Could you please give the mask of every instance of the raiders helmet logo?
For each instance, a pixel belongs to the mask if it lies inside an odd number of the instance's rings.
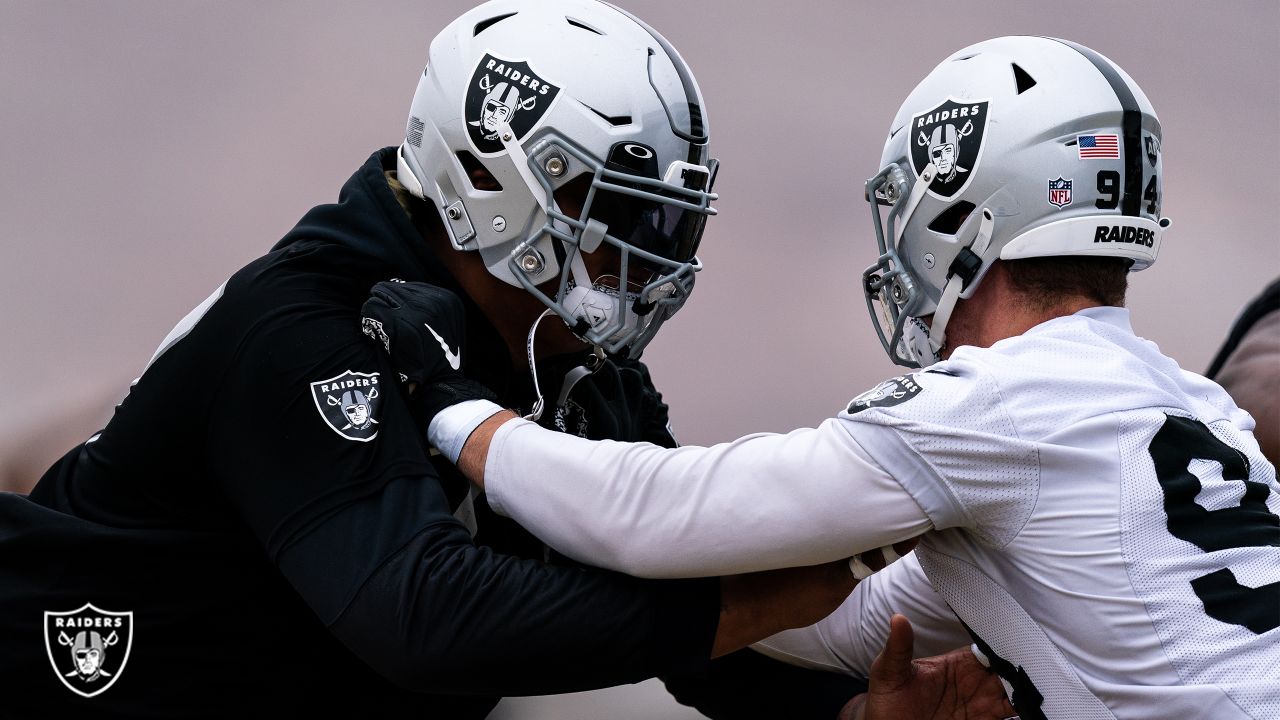
[[[132,643],[133,613],[101,610],[88,603],[73,612],[44,612],[44,634],[47,653],[54,671],[62,684],[75,693],[87,698],[101,694],[111,687],[120,677],[128,660]]]
[[[335,432],[344,438],[367,443],[376,437],[380,402],[379,373],[362,373],[347,371],[335,377],[310,384],[313,400],[325,423]]]
[[[937,170],[937,175],[928,188],[931,195],[947,201],[960,194],[967,186],[972,176],[972,171],[980,160],[987,121],[989,101],[963,101],[949,98],[932,109],[913,116],[909,129],[911,133],[909,140],[911,163],[917,179],[931,161]]]
[[[916,381],[914,373],[885,380],[873,388],[854,398],[846,409],[846,413],[851,415],[873,407],[889,407],[898,405],[903,403],[920,393],[922,389]]]
[[[474,71],[464,101],[464,117],[471,142],[477,153],[483,156],[495,155],[504,151],[499,129],[504,123],[511,128],[515,141],[521,141],[536,126],[554,102],[560,90],[558,86],[548,82],[533,70],[526,61],[503,60],[486,53]]]

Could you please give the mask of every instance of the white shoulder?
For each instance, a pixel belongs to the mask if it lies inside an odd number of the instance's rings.
[[[929,511],[932,503],[946,518],[942,524],[932,511],[936,527],[967,527],[988,544],[1002,546],[1018,533],[1034,506],[1039,483],[1039,463],[1035,442],[1023,436],[1016,421],[1017,404],[1010,403],[999,376],[1004,359],[983,351],[958,353],[951,359],[919,372],[890,379],[854,399],[840,417],[847,431]]]

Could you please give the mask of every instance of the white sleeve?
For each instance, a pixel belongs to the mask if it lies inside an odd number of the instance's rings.
[[[686,577],[733,574],[836,560],[920,535],[932,527],[927,516],[905,490],[874,463],[836,419],[813,429],[801,429],[785,435],[759,434],[711,447],[661,448],[651,444],[590,441],[547,430],[527,421],[509,421],[495,433],[486,461],[486,490],[491,507],[513,518],[558,551],[580,561],[642,577]]]
[[[914,656],[918,658],[936,655],[969,645],[972,641],[960,622],[923,573],[914,552],[860,583],[849,597],[836,611],[815,625],[783,632],[751,646],[758,652],[791,664],[865,677],[869,674],[871,663],[883,647],[888,635],[890,616],[895,613],[904,615],[911,621],[914,632]]]

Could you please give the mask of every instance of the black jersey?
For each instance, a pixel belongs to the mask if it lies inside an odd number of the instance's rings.
[[[84,709],[99,717],[293,715],[482,718],[503,694],[534,694],[582,690],[699,669],[708,656],[719,613],[716,580],[649,581],[547,561],[541,545],[509,521],[486,513],[455,474],[433,463],[385,353],[360,334],[359,310],[374,282],[396,277],[459,289],[437,265],[384,178],[395,162],[393,148],[378,152],[345,184],[337,204],[316,207],[268,254],[240,270],[175,328],[103,430],[49,469],[29,498],[0,494],[0,717],[65,717]],[[580,382],[545,420],[589,436],[668,443],[665,407],[640,363],[606,363]],[[498,358],[467,369],[515,406],[527,402],[529,389],[491,344],[501,341],[471,307],[467,358]],[[560,392],[554,377],[578,358],[548,361],[549,393]]]

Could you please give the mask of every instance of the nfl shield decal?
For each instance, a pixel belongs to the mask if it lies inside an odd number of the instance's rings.
[[[363,373],[347,371],[337,376],[310,384],[315,405],[324,421],[334,432],[349,440],[368,442],[376,437],[380,404],[379,373]]]
[[[1059,208],[1064,208],[1072,203],[1072,179],[1057,178],[1048,180],[1048,203]]]
[[[73,692],[84,697],[93,697],[106,691],[120,678],[128,661],[133,638],[133,613],[102,610],[87,603],[76,610],[44,613],[44,634],[47,653],[55,674],[64,685]]]
[[[949,98],[936,107],[913,116],[910,127],[912,135],[909,141],[911,164],[917,179],[931,161],[937,170],[937,176],[929,186],[929,193],[944,200],[953,198],[963,191],[972,176],[972,170],[980,160],[987,121],[989,101],[965,101]]]
[[[498,130],[505,124],[509,126],[516,142],[522,141],[539,122],[554,102],[560,90],[559,86],[549,82],[530,67],[527,61],[504,60],[486,53],[474,71],[464,101],[463,113],[472,145],[480,155],[491,156],[505,151]]]
[[[885,380],[872,389],[865,392],[853,399],[846,410],[847,414],[854,414],[873,407],[889,407],[898,405],[903,403],[920,393],[922,389],[916,381],[914,373]]]

